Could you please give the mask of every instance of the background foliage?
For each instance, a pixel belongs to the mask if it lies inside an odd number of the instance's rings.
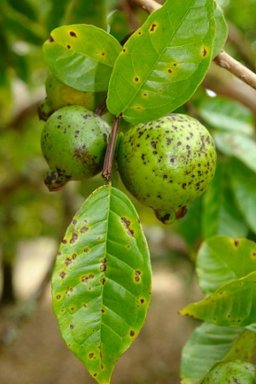
[[[0,133],[1,137],[0,158],[0,229],[1,237],[0,252],[2,273],[1,282],[1,304],[12,303],[16,305],[18,295],[13,285],[13,271],[16,261],[17,248],[22,240],[38,238],[44,236],[57,240],[63,235],[65,227],[83,199],[103,181],[98,175],[89,182],[72,182],[59,193],[49,193],[43,184],[43,180],[47,167],[40,153],[40,135],[43,123],[37,118],[37,108],[45,95],[44,84],[47,74],[47,66],[43,60],[42,45],[48,37],[51,30],[60,25],[79,23],[90,23],[107,30],[120,41],[129,33],[138,28],[145,20],[148,15],[133,3],[128,1],[89,1],[75,0],[67,1],[49,0],[39,3],[35,0],[28,0],[21,2],[14,0],[2,0],[0,6],[0,44],[1,48],[0,63]],[[189,260],[195,260],[199,246],[203,241],[217,235],[228,236],[235,238],[244,237],[255,242],[256,224],[256,160],[255,125],[256,103],[255,92],[212,64],[203,83],[188,103],[181,107],[178,111],[195,115],[208,127],[215,139],[218,151],[218,165],[215,177],[208,191],[192,205],[184,219],[167,228],[158,223],[151,212],[134,201],[142,219],[146,232],[151,233],[152,228],[168,237],[175,235],[183,245],[182,251]],[[225,49],[255,71],[256,45],[255,18],[255,1],[249,0],[244,1],[243,6],[234,1],[220,1],[229,24],[229,37]],[[245,337],[244,330],[226,330],[224,325],[211,325],[204,323],[201,327],[197,328],[188,343],[193,343],[196,338],[199,351],[205,341],[201,331],[206,328],[210,342],[215,343],[215,336],[220,334],[223,342],[218,346],[220,351],[218,356],[224,356],[228,349],[227,344],[231,345],[238,333]],[[38,298],[48,275],[46,275],[33,298]],[[173,256],[173,250],[165,252],[170,260]],[[115,185],[125,190],[118,178]],[[209,353],[209,368],[214,360]],[[200,280],[200,284],[205,290],[204,280]]]

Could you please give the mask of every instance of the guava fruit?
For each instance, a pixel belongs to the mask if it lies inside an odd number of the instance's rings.
[[[63,186],[68,180],[80,180],[94,176],[101,170],[110,130],[109,125],[97,115],[81,106],[65,106],[54,112],[47,120],[41,134],[41,149],[50,169],[45,179],[45,183],[50,191],[56,190]]]
[[[211,371],[207,374],[202,383],[203,384],[256,384],[256,366],[250,363],[238,360],[234,361],[222,362],[214,366]]]
[[[156,120],[145,123],[141,123],[130,128],[120,136],[117,156],[118,166],[122,181],[126,187],[141,203],[154,209],[158,219],[164,223],[168,224],[185,215],[188,205],[206,190],[214,175],[216,164],[216,152],[213,139],[207,129],[198,120],[183,114],[171,114]]]

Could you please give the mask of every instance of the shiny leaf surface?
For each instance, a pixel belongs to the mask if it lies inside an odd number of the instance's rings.
[[[143,233],[138,216],[130,200],[121,191],[106,185],[94,191],[84,203],[73,219],[60,246],[52,281],[53,307],[58,320],[61,333],[68,346],[85,365],[92,376],[99,384],[109,384],[112,372],[117,360],[134,340],[143,324],[147,311],[150,299],[151,272],[148,248]]]
[[[45,59],[50,69],[59,80],[76,89],[83,91],[89,91],[94,92],[107,90],[110,76],[113,68],[114,63],[118,55],[121,50],[121,46],[115,38],[103,30],[93,25],[81,24],[77,24],[58,27],[52,31],[50,37],[43,45],[43,50]]]
[[[111,77],[107,102],[110,112],[116,115],[122,113],[124,119],[132,123],[144,122],[155,119],[174,110],[186,102],[193,94],[203,79],[209,66],[212,57],[215,32],[214,9],[213,0],[189,0],[185,2],[178,0],[168,0],[161,8],[151,14],[143,25],[129,38],[117,60]]]

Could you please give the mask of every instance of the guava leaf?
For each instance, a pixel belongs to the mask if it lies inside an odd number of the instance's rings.
[[[238,160],[234,158],[232,158],[229,164],[229,168],[230,176],[234,194],[238,205],[243,216],[253,232],[256,233],[256,198],[255,200],[256,192],[256,173],[251,170]]]
[[[245,237],[248,233],[248,228],[243,219],[243,217],[238,208],[236,202],[232,189],[230,186],[230,182],[226,172],[226,166],[220,160],[216,170],[214,178],[203,196],[202,234],[205,239],[220,234],[226,235],[232,237]]]
[[[80,24],[60,26],[52,31],[49,39],[44,43],[43,48],[44,57],[50,69],[58,79],[77,90],[94,92],[107,90],[110,77],[114,63],[121,50],[121,46],[115,38],[103,30],[93,25]]]
[[[252,136],[254,135],[254,115],[248,108],[244,106],[240,103],[221,96],[217,96],[213,98],[208,98],[204,97],[200,103],[198,107],[198,111],[205,122],[218,130],[230,132],[233,134],[239,133]]]
[[[230,282],[221,287],[212,294],[203,299],[198,302],[190,304],[180,311],[180,315],[187,315],[218,325],[235,327],[246,326],[256,322],[256,272],[253,272],[242,278]]]
[[[252,137],[238,133],[228,132],[214,132],[214,137],[216,145],[219,150],[226,155],[230,156],[234,156],[240,160],[253,171],[256,172],[256,142]]]
[[[109,111],[115,115],[122,114],[125,120],[132,123],[144,122],[158,118],[176,109],[183,104],[190,98],[204,78],[212,58],[214,37],[215,36],[214,3],[210,0],[188,0],[184,2],[177,0],[168,0],[161,8],[150,15],[146,21],[128,40],[124,45],[121,53],[116,61],[110,80],[107,103]]]
[[[240,333],[234,341],[230,349],[223,359],[223,361],[227,361],[240,360],[250,362],[252,362],[256,351],[256,334],[248,329],[244,329],[242,333]]]
[[[216,30],[214,44],[213,54],[213,58],[216,57],[223,48],[227,39],[228,35],[228,27],[225,19],[224,14],[221,8],[217,3],[214,14],[215,16]]]
[[[231,348],[233,343],[237,336],[241,333],[242,329],[240,328],[236,328],[224,327],[206,323],[203,323],[195,329],[183,348],[182,352],[180,373],[182,381],[182,384],[200,384],[203,378],[216,362],[220,361],[224,358]]]
[[[217,289],[227,283],[245,276],[252,272],[256,271],[256,243],[247,239],[242,238],[240,239],[234,239],[224,236],[215,236],[205,241],[201,246],[198,252],[196,267],[197,275],[198,273],[199,284],[203,292],[208,293],[212,293]]]
[[[137,336],[144,322],[150,300],[151,278],[151,269],[148,248],[140,223],[139,219],[134,207],[126,195],[110,185],[106,185],[97,189],[89,196],[73,219],[60,246],[52,279],[53,308],[57,318],[62,336],[70,349],[85,365],[94,379],[101,384],[108,384],[114,367],[118,358],[127,349]]]

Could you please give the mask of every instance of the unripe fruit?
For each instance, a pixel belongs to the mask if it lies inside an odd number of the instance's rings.
[[[236,361],[232,361],[218,364],[211,370],[203,380],[202,384],[243,384],[255,384],[256,380],[256,368],[253,364],[237,360]]]
[[[216,153],[213,139],[205,127],[192,117],[180,114],[173,114],[144,124],[139,124],[131,128],[120,137],[118,152],[118,164],[121,177],[124,184],[131,193],[143,204],[154,209],[158,218],[164,223],[170,223],[184,215],[187,209],[187,205],[203,193],[207,188],[214,175],[216,163]]]
[[[48,103],[52,110],[53,111],[57,110],[63,106],[70,105],[80,105],[85,107],[90,110],[93,110],[95,106],[94,101],[94,93],[88,92],[83,92],[75,89],[63,83],[59,80],[50,72],[46,80],[45,85]]]
[[[57,190],[69,180],[79,180],[96,175],[101,169],[107,144],[110,128],[106,122],[92,112],[81,106],[66,106],[53,113],[46,122],[41,134],[41,146],[42,152],[50,168],[45,180],[45,182],[49,190]]]

